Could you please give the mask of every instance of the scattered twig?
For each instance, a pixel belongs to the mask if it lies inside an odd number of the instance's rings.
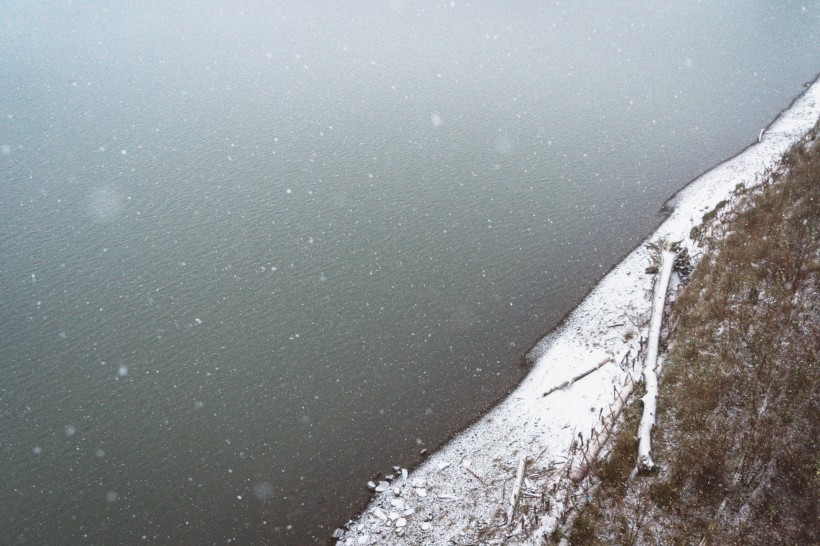
[[[480,481],[483,485],[487,485],[486,479],[481,475],[474,469],[473,469],[471,465],[471,461],[467,459],[463,459],[461,462],[461,466],[468,472]]]
[[[535,464],[540,458],[547,450],[550,447],[548,446],[547,446],[538,454],[532,462],[532,464]]]

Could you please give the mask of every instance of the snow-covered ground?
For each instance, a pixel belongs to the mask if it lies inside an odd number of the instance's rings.
[[[774,166],[788,147],[806,134],[820,118],[820,78],[763,132],[758,143],[697,178],[671,200],[675,212],[651,235],[607,275],[556,331],[543,340],[535,350],[539,356],[529,375],[507,399],[443,447],[409,475],[399,471],[392,482],[383,484],[361,516],[336,533],[340,544],[542,544],[544,533],[550,534],[565,506],[561,491],[573,442],[588,441],[591,429],[598,429],[624,384],[639,376],[640,366],[620,365],[632,361],[646,332],[654,276],[645,273],[656,253],[646,245],[656,240],[682,241],[693,257],[699,254],[688,234],[722,200],[729,199],[737,184],[751,185],[760,181],[764,171]],[[519,507],[509,523],[507,513],[520,458],[529,456]],[[568,387],[543,396],[552,388],[609,358],[610,362]]]

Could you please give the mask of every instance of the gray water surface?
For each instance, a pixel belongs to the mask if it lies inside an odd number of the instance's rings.
[[[699,173],[744,148],[820,72],[820,2],[440,2],[112,2],[12,2],[0,10],[0,459],[0,541],[4,544],[296,544],[321,543],[367,501],[365,482],[394,465],[410,466],[477,417],[521,380],[526,350],[555,325],[614,263],[653,230],[665,199]]]

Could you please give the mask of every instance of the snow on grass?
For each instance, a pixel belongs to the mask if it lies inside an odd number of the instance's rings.
[[[378,493],[360,517],[335,534],[343,545],[370,544],[543,544],[543,536],[553,530],[568,501],[559,489],[569,461],[578,451],[570,447],[589,441],[590,431],[597,428],[624,384],[639,373],[631,366],[620,366],[626,355],[637,355],[652,305],[650,300],[654,276],[643,273],[654,257],[647,243],[658,240],[679,241],[695,256],[691,232],[705,213],[730,197],[737,184],[751,185],[773,166],[785,151],[812,128],[820,115],[820,78],[764,131],[758,143],[697,178],[671,200],[674,210],[668,219],[604,278],[556,331],[544,339],[533,352],[538,357],[529,375],[508,398],[434,454],[406,478],[397,478],[385,491]],[[507,513],[520,458],[528,457],[518,508],[509,522]],[[613,361],[568,387],[544,396],[547,391],[608,358]],[[378,517],[395,512],[400,518]]]

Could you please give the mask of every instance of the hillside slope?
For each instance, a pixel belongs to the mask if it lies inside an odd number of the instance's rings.
[[[636,400],[608,458],[596,468],[594,498],[575,520],[567,538],[571,544],[820,544],[820,341],[820,125],[784,155],[781,166],[752,188],[738,187],[732,202],[719,204],[693,232],[705,254],[690,279],[679,291],[666,320],[666,355],[660,390],[653,454],[660,469],[649,475],[629,477],[635,464],[637,421],[641,404]]]

